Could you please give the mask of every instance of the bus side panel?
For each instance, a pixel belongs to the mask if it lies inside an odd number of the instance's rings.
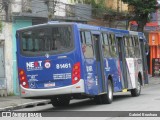
[[[85,86],[86,90],[86,94],[93,95],[98,95],[99,91],[98,93],[99,89],[98,91],[98,75],[96,73],[96,62],[94,60],[90,59],[86,59],[85,64],[86,68],[85,79],[86,79],[85,84],[86,82]]]
[[[117,59],[109,58],[108,58],[104,60],[105,72],[106,76],[106,80],[108,80],[109,75],[111,75],[113,81],[114,91],[115,92],[121,91],[122,90],[121,75],[121,71],[119,63]]]
[[[135,68],[139,67],[137,65],[136,63],[135,65],[135,62],[134,58],[126,58],[127,66],[127,73],[128,77],[127,75],[128,81],[129,85],[128,83],[128,88],[131,89],[136,88],[136,86],[138,75],[139,70]]]
[[[77,50],[76,53],[77,53],[79,58],[75,58],[79,60],[80,60],[81,64],[81,79],[83,79],[84,80],[85,94],[92,95],[98,95],[98,85],[96,73],[96,63],[94,59],[85,59],[82,49],[81,40],[80,33],[77,27],[78,26],[74,26],[74,30],[75,36],[74,35],[75,39],[74,37],[75,41]],[[78,36],[80,37],[77,37]]]
[[[128,87],[129,89],[133,89],[137,87],[138,76],[139,72],[143,77],[143,72],[142,59],[135,58],[137,59],[131,58],[126,58],[127,64],[127,68],[129,72],[128,73],[128,82],[130,83]]]

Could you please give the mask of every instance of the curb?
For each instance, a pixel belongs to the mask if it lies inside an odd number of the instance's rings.
[[[29,108],[39,106],[50,104],[50,100],[43,100],[41,101],[31,102],[17,105],[13,106],[9,106],[4,108],[0,108],[1,113],[3,111],[9,111],[21,109],[25,108]]]

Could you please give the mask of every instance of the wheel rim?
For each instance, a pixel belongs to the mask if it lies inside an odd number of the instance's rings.
[[[112,99],[113,95],[112,97],[112,88],[110,84],[109,83],[108,90],[108,95],[109,99]]]
[[[137,90],[139,94],[140,93],[141,87],[141,85],[139,81],[138,82]]]

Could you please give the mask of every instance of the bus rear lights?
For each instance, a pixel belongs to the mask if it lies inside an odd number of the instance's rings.
[[[74,65],[72,71],[72,84],[77,84],[75,83],[79,82],[80,78],[81,78],[80,73],[80,62],[79,62],[75,64]]]
[[[78,79],[78,77],[75,77],[74,80],[77,81]]]
[[[78,75],[79,73],[77,71],[73,74]]]
[[[82,88],[80,86],[76,86],[76,88]]]
[[[25,82],[22,83],[23,87],[24,86],[28,84]]]
[[[26,94],[25,91],[20,92],[23,94]]]
[[[29,88],[29,86],[26,75],[24,71],[25,70],[19,69],[19,73],[20,85],[21,85],[25,88]]]
[[[21,80],[25,80],[25,77],[22,77]]]
[[[24,71],[22,69],[19,74],[19,75],[23,75],[24,73]]]
[[[80,69],[79,68],[79,65],[75,65],[74,68],[76,70]]]

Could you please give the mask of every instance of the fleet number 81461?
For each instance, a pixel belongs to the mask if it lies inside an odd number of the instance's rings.
[[[64,64],[56,64],[56,69],[64,69],[71,68],[71,64],[70,63],[66,63]]]

